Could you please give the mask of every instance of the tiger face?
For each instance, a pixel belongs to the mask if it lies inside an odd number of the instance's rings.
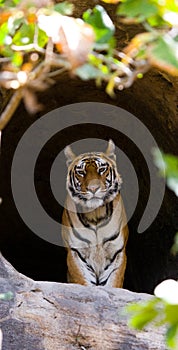
[[[107,149],[105,153],[96,152],[86,153],[76,156],[73,152],[70,146],[67,146],[64,151],[67,159],[68,170],[66,187],[69,194],[75,203],[86,209],[93,210],[111,201],[115,198],[119,191],[122,183],[121,177],[118,172],[116,165],[115,146],[112,140],[109,140]]]

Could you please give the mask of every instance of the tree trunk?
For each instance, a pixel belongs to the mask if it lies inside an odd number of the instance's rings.
[[[150,298],[150,295],[133,293],[123,289],[108,288],[100,287],[86,287],[78,285],[56,283],[52,282],[36,282],[19,273],[2,257],[0,259],[0,292],[5,292],[12,291],[15,297],[10,301],[1,301],[0,306],[0,315],[1,319],[0,324],[3,334],[3,341],[2,350],[58,350],[87,349],[100,350],[104,349],[113,350],[127,350],[165,349],[163,332],[163,328],[159,329],[154,327],[148,328],[144,331],[140,332],[130,329],[127,323],[127,317],[124,313],[125,306],[133,302],[144,301]]]

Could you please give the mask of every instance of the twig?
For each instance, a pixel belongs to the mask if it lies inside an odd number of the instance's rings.
[[[58,69],[54,71],[48,73],[47,76],[47,77],[51,77],[49,78],[54,77],[58,75],[61,74],[66,71],[67,71],[66,67],[64,67],[59,69]]]
[[[12,44],[11,47],[14,51],[23,51],[32,50],[36,50],[36,51],[44,54],[45,53],[45,49],[44,49],[40,47],[36,44],[35,43],[31,43],[31,44],[22,45],[18,45]]]
[[[19,105],[22,98],[22,88],[19,88],[14,94],[11,99],[8,103],[1,115],[0,118],[0,130],[2,131],[7,124],[9,122],[13,115]]]

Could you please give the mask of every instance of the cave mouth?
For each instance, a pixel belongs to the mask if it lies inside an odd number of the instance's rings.
[[[45,241],[41,239],[29,231],[25,227],[24,234],[20,237],[10,237],[10,242],[4,242],[1,246],[1,252],[8,262],[9,261],[16,270],[24,275],[37,281],[51,281],[65,283],[67,282],[67,277],[66,252],[65,248],[56,246]],[[23,240],[22,236],[26,237]]]
[[[134,292],[142,292],[152,294],[156,285],[166,278],[178,279],[178,257],[169,253],[173,242],[174,233],[169,225],[161,233],[157,230],[155,222],[151,231],[142,235],[135,234],[134,229],[133,218],[129,224],[130,235],[127,247],[127,265],[123,287]],[[9,261],[16,270],[24,275],[37,281],[50,281],[63,283],[67,283],[67,275],[66,252],[65,248],[54,245],[39,238],[25,227],[24,231],[21,231],[22,234],[13,234],[6,236],[1,245],[1,252],[8,262]],[[171,239],[170,233],[173,234]],[[169,237],[167,234],[169,232]],[[162,235],[164,239],[160,236]]]
[[[139,201],[133,216],[129,222],[129,229],[130,233],[127,248],[127,254],[128,260],[124,287],[133,291],[152,293],[155,286],[162,280],[168,278],[178,279],[178,258],[172,256],[170,251],[175,235],[178,230],[177,211],[177,199],[173,193],[167,189],[160,211],[151,226],[142,234],[137,234],[138,223],[143,212],[148,198],[149,186],[149,177],[147,166],[141,153],[134,144],[129,141],[126,137],[110,129],[109,135],[128,157],[132,162],[139,181]],[[11,166],[14,153],[20,139],[29,126],[35,121],[38,116],[30,117],[21,103],[10,124],[4,131],[2,141],[1,164],[0,178],[2,203],[0,213],[1,230],[0,241],[0,248],[3,255],[18,271],[35,280],[66,282],[66,249],[47,242],[35,235],[25,224],[20,217],[14,203],[11,188]],[[53,109],[76,102],[97,101],[117,105],[135,115],[143,122],[150,131],[161,149],[168,153],[176,153],[177,147],[177,124],[175,123],[177,112],[175,92],[174,86],[154,72],[146,75],[142,81],[136,82],[131,88],[119,93],[118,99],[112,102],[104,91],[96,90],[93,83],[89,84],[76,80],[70,80],[70,84],[66,84],[66,76],[64,80],[62,95],[60,84],[45,92],[42,98],[42,102],[45,106],[44,114]],[[108,141],[108,129],[101,127],[99,129],[88,125],[87,129],[83,128],[71,130],[69,127],[61,137],[51,139],[39,156],[39,161],[35,168],[36,178],[35,183],[40,201],[48,213],[57,220],[61,218],[62,210],[55,200],[51,192],[48,179],[49,175],[50,164],[56,156],[56,149],[62,150],[66,144],[81,138],[97,137]],[[166,90],[166,98],[164,92]]]

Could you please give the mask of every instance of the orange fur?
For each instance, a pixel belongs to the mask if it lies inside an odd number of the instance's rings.
[[[106,197],[107,199],[97,206],[90,207],[82,213],[78,212],[78,203],[83,209],[85,203],[90,201],[90,198],[83,202],[79,197],[74,196],[68,191],[65,208],[63,213],[62,222],[62,234],[65,245],[67,249],[68,282],[86,285],[109,285],[113,287],[121,288],[123,284],[127,259],[125,250],[128,237],[128,230],[125,212],[121,196],[119,192],[110,198]],[[89,195],[93,190],[98,192],[102,200],[102,193],[105,193],[106,181],[110,171],[108,167],[101,176],[94,160],[95,153],[89,153],[76,157],[71,149],[68,147],[66,154],[68,160],[69,168],[67,180],[67,188],[71,178],[70,171],[73,174],[76,165],[81,164],[82,158],[88,158],[84,169],[79,168],[79,171],[75,175],[76,180],[80,185],[82,195]],[[122,181],[120,176],[117,172],[113,151],[114,149],[113,144],[110,143],[106,152],[101,154],[97,153],[97,156],[106,161],[109,166],[114,168],[119,186]],[[111,176],[111,179],[116,177]]]

